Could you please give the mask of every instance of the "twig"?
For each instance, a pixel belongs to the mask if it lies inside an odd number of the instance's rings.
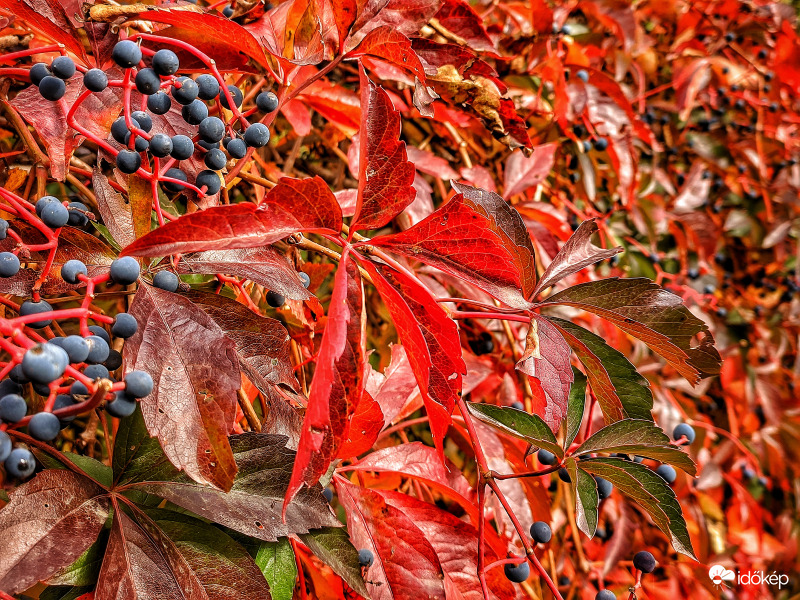
[[[243,389],[241,387],[237,393],[238,402],[251,429],[256,432],[260,432],[262,428],[262,425]]]

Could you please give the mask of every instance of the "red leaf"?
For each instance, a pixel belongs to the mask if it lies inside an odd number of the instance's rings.
[[[374,564],[366,569],[367,584],[372,600],[397,600],[410,598],[445,599],[442,567],[435,551],[413,520],[398,509],[388,504],[379,492],[352,485],[337,475],[335,482],[339,500],[342,504],[347,515],[348,531],[356,547],[370,549],[374,555]]]
[[[363,312],[363,289],[358,269],[345,252],[336,274],[327,322],[318,356],[291,481],[286,492],[284,511],[303,483],[312,487],[327,470],[342,444],[347,440],[350,419],[364,397],[365,356],[365,316]]]
[[[388,95],[383,89],[369,81],[364,72],[360,69],[362,117],[359,139],[359,195],[351,230],[379,228],[388,223],[414,200],[415,192],[413,188],[414,166],[407,159],[405,143],[399,140],[400,130],[400,118]]]
[[[320,233],[340,233],[342,221],[341,211],[335,198],[325,182],[319,177],[300,179],[284,177],[266,196],[263,202],[258,206],[248,203],[218,206],[185,215],[162,226],[137,240],[123,250],[122,255],[145,256],[160,256],[177,253],[259,247],[282,239],[295,232],[302,231]]]
[[[514,264],[521,278],[523,294],[528,297],[536,283],[536,274],[535,253],[531,239],[524,221],[519,213],[496,193],[454,182],[452,186],[459,193],[463,195],[465,204],[490,219],[491,229],[503,240],[505,247],[514,258]]]
[[[237,469],[227,436],[232,429],[237,407],[237,391],[240,386],[240,372],[234,344],[210,317],[183,296],[140,284],[129,313],[141,324],[135,335],[126,341],[124,348],[125,371],[142,370],[152,374],[155,384],[153,393],[141,401],[142,412],[149,434],[158,438],[169,460],[196,481],[213,485],[225,491],[230,489]]]
[[[521,152],[513,152],[506,161],[504,191],[504,195],[508,198],[514,195],[522,193],[528,189],[541,183],[548,175],[554,166],[555,160],[556,142],[535,147],[531,156],[527,157]]]
[[[388,426],[403,409],[416,393],[417,385],[413,370],[406,354],[405,349],[402,345],[396,344],[391,346],[391,356],[390,363],[382,374],[375,371],[371,372],[366,385],[366,389],[379,404],[384,416],[384,426]]]
[[[355,135],[360,127],[361,115],[359,96],[352,91],[341,86],[323,80],[319,80],[308,86],[298,98],[302,100],[301,104],[313,109],[325,118],[336,125],[349,136]],[[297,133],[301,135],[297,125],[293,124]]]
[[[359,456],[372,448],[384,426],[384,416],[380,404],[376,401],[365,390],[356,409],[352,416],[348,430],[348,438],[339,450],[338,457],[343,459]]]
[[[319,0],[312,1],[304,0],[293,0],[283,3],[266,13],[259,19],[248,24],[243,27],[253,35],[268,52],[277,59],[285,71],[290,71],[293,66],[317,64],[323,60],[326,51],[324,35],[320,18],[322,11],[319,7]],[[328,18],[328,31],[334,33],[333,28]]]
[[[366,55],[375,58],[384,60],[399,68],[407,70],[421,81],[425,83],[425,73],[420,60],[412,49],[410,40],[391,26],[384,26],[371,30],[358,45],[347,53],[345,60],[353,60]]]
[[[108,515],[109,503],[103,489],[88,478],[66,470],[46,470],[11,493],[9,503],[0,510],[0,537],[3,549],[0,553],[0,590],[14,594],[21,592],[73,562],[92,544],[103,527]]]
[[[554,285],[563,279],[595,263],[609,258],[623,251],[622,246],[606,250],[595,246],[591,242],[591,237],[598,229],[595,218],[582,222],[575,232],[559,251],[545,271],[531,295],[533,298],[543,290]]]
[[[444,0],[441,7],[435,16],[438,23],[462,40],[467,45],[477,51],[496,53],[495,47],[483,25],[483,20],[465,0]]]
[[[532,149],[532,143],[527,131],[527,126],[524,120],[518,114],[513,101],[508,98],[499,98],[498,102],[497,113],[502,123],[504,136],[501,140],[509,146],[512,150],[516,148],[521,148]]]
[[[360,471],[393,473],[419,480],[444,495],[456,501],[468,512],[476,523],[478,514],[472,499],[473,493],[470,485],[460,470],[448,461],[444,462],[437,460],[436,450],[419,442],[410,442],[377,450],[349,467],[348,470]]]
[[[83,137],[67,126],[66,115],[60,102],[52,102],[44,100],[36,86],[30,86],[18,94],[10,103],[27,122],[31,124],[45,143],[51,163],[50,170],[52,177],[61,181],[65,179],[68,164],[73,152],[83,142]],[[90,95],[75,112],[75,122],[103,140],[107,137],[112,123],[122,109],[118,88],[108,88],[101,92]],[[63,99],[69,110],[84,89],[81,74],[76,74],[66,82],[66,91]]]
[[[270,68],[265,52],[257,38],[244,27],[221,15],[190,10],[173,10],[157,8],[139,13],[139,18],[145,20],[173,26],[160,30],[158,35],[181,40],[190,44],[214,58],[220,68],[227,70],[244,66],[250,58],[263,67]],[[175,49],[168,44],[164,46]]]
[[[371,275],[374,283],[394,320],[400,341],[404,345],[428,413],[433,439],[442,456],[443,450],[443,441],[461,386],[462,375],[467,371],[461,356],[461,348],[456,325],[434,299],[429,291],[416,280],[401,272],[385,267],[379,267],[365,260],[362,265]]]
[[[336,42],[339,54],[341,52],[349,32],[357,16],[357,4],[356,0],[323,0],[319,13],[323,22],[323,27],[329,27],[336,30]],[[324,36],[327,40],[329,36]]]
[[[566,415],[570,388],[574,377],[570,361],[571,349],[559,331],[543,317],[534,314],[527,336],[525,352],[515,367],[530,376],[534,389],[534,413],[542,417],[555,433]]]
[[[133,179],[138,176],[133,175],[129,176],[128,201],[113,188],[106,177],[99,168],[95,167],[92,178],[93,189],[97,198],[98,211],[114,240],[121,246],[125,246],[150,231],[152,206],[152,197],[148,184],[146,193],[141,193],[141,180],[131,185]]]
[[[353,40],[360,41],[364,35],[377,28],[384,26],[390,26],[396,31],[406,36],[413,36],[436,14],[441,4],[441,0],[390,0],[386,3],[380,2],[377,14],[373,11],[363,11],[352,28],[354,32],[351,38],[351,46]]]
[[[426,150],[421,150],[410,145],[407,149],[408,159],[413,162],[416,169],[424,173],[446,180],[454,179],[458,177],[458,173],[452,168],[447,160],[432,153]]]
[[[42,33],[56,42],[62,44],[85,62],[87,58],[86,52],[80,40],[80,36],[70,21],[62,4],[57,0],[13,0],[3,4],[2,9],[14,15],[27,22],[34,30]]]
[[[480,600],[484,598],[478,576],[478,532],[476,528],[453,515],[437,507],[402,493],[390,491],[378,491],[388,505],[398,509],[411,519],[434,549],[441,564],[445,577],[444,581],[447,597],[463,598],[463,600]],[[500,569],[495,568],[488,571],[486,578],[489,589],[500,599],[512,599],[517,597],[516,591]],[[485,548],[486,565],[501,558],[489,544]]]
[[[144,528],[118,508],[114,513],[112,528],[99,576],[95,595],[98,600],[110,599],[131,600],[142,598],[168,597],[183,600],[210,600],[194,572],[169,538],[156,527]]]
[[[295,269],[284,255],[271,246],[230,250],[215,250],[182,256],[177,269],[182,273],[197,273],[210,274],[221,273],[245,278],[291,299],[304,300],[312,297],[299,278]]]
[[[525,254],[528,250],[515,244],[509,245],[509,235],[497,226],[495,214],[491,209],[504,207],[506,216],[514,214],[520,222],[512,224],[516,234],[518,225],[522,225],[521,218],[506,202],[478,189],[471,197],[480,197],[483,193],[485,206],[468,199],[462,192],[425,219],[403,232],[372,238],[371,244],[383,247],[441,269],[475,285],[515,308],[526,308],[530,306],[523,292],[523,276],[527,279],[535,273],[524,273],[517,268],[520,258],[520,253]],[[527,256],[532,261],[533,252]]]

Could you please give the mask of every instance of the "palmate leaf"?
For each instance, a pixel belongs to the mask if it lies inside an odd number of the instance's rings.
[[[576,285],[547,298],[540,306],[565,305],[585,310],[608,320],[624,331],[646,343],[649,347],[659,354],[693,385],[699,377],[718,374],[722,360],[714,346],[706,324],[695,316],[684,306],[680,297],[662,288],[647,278],[622,279],[610,278]],[[700,334],[704,336],[698,346],[691,346],[692,337]]]
[[[272,600],[292,600],[297,574],[297,567],[294,552],[288,538],[282,538],[275,542],[261,542],[254,557],[255,562],[267,580]]]
[[[615,458],[591,458],[578,462],[578,468],[590,474],[601,477],[611,482],[617,490],[629,497],[650,515],[656,525],[667,535],[676,551],[696,559],[679,503],[672,488],[656,473],[642,464]]]
[[[365,390],[365,316],[363,312],[363,287],[358,269],[345,253],[336,274],[327,324],[320,348],[301,435],[290,481],[286,493],[284,510],[290,507],[290,502],[302,485],[311,486],[317,483],[336,457],[342,444],[347,441],[351,419],[362,400],[369,395]]]
[[[576,523],[581,531],[591,538],[597,530],[599,498],[595,479],[586,472],[580,469],[578,461],[571,457],[564,462],[571,480],[571,487],[575,500]]]
[[[569,395],[566,422],[566,437],[564,443],[564,447],[568,447],[572,444],[580,430],[583,420],[586,401],[586,397],[587,377],[573,367],[573,382]]]
[[[607,423],[613,422],[627,417],[637,419],[652,419],[651,412],[653,404],[653,398],[647,381],[621,353],[607,344],[602,338],[571,322],[553,317],[548,317],[549,322],[556,327],[584,366],[590,384]]]
[[[660,428],[649,421],[627,419],[607,426],[597,431],[574,452],[575,456],[599,452],[632,454],[641,456],[676,466],[693,476],[696,475],[696,466],[690,456],[677,447],[670,444],[670,439]]]
[[[305,534],[299,534],[300,538],[311,550],[314,554],[322,560],[354,590],[363,597],[370,598],[361,573],[361,569],[358,558],[358,550],[354,547],[346,530],[339,527],[325,527],[313,530]]]
[[[538,415],[512,408],[486,404],[468,403],[468,409],[472,415],[483,422],[496,428],[505,433],[551,452],[560,458],[564,457],[564,452],[547,423]]]

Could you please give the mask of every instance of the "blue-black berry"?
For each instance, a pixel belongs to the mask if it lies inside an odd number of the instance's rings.
[[[225,132],[225,126],[221,119],[217,117],[206,117],[199,123],[198,134],[202,140],[209,143],[215,143],[220,141],[223,139]]]
[[[682,442],[687,445],[693,443],[696,437],[696,433],[693,427],[686,423],[682,423],[677,425],[673,431],[673,439],[677,441],[685,437],[686,439]]]
[[[153,124],[152,119],[146,112],[142,111],[135,111],[131,113],[131,117],[135,120],[141,130],[148,132],[152,129]]]
[[[41,80],[38,86],[41,96],[47,100],[52,101],[56,101],[60,99],[64,96],[66,89],[64,81],[56,77],[48,75]]]
[[[633,564],[636,569],[644,573],[651,573],[655,570],[656,562],[654,557],[649,551],[640,551],[633,557]]]
[[[7,423],[15,423],[21,420],[26,416],[27,410],[27,404],[23,397],[16,393],[14,394],[8,394],[0,398],[0,420]]]
[[[141,157],[139,153],[133,150],[124,149],[119,151],[116,160],[116,164],[120,171],[126,174],[134,174],[141,166]]]
[[[61,268],[61,276],[64,281],[70,284],[80,284],[79,275],[83,275],[86,276],[88,272],[85,264],[79,260],[73,259],[66,262]]]
[[[153,278],[153,285],[160,289],[172,292],[177,291],[180,282],[178,277],[175,273],[165,270],[157,272]]]
[[[205,194],[210,196],[219,192],[221,188],[221,181],[219,176],[216,171],[208,170],[204,170],[197,174],[195,183],[196,187],[201,188],[206,187]]]
[[[193,102],[198,96],[198,86],[193,80],[187,77],[179,77],[176,81],[180,87],[172,87],[172,97],[180,104],[187,105]]]
[[[205,119],[208,117],[208,107],[203,101],[196,99],[182,107],[182,117],[189,125],[199,125]]]
[[[513,563],[506,563],[504,566],[504,572],[507,579],[516,583],[521,583],[527,580],[530,574],[530,568],[527,560],[515,566]]]
[[[95,335],[103,339],[106,343],[111,344],[111,338],[107,331],[101,326],[97,325],[92,325],[88,327],[88,328],[92,335]]]
[[[542,465],[549,466],[556,464],[557,458],[555,454],[543,449],[540,449],[537,454],[537,458]]]
[[[65,350],[52,344],[44,344],[40,343],[32,347],[25,352],[21,365],[23,373],[27,377],[34,382],[44,384],[49,384],[62,376],[69,362],[68,356]]]
[[[175,168],[170,168],[164,175],[165,177],[188,183],[187,175],[182,170]],[[176,183],[163,181],[163,186],[167,191],[174,192],[179,192],[184,189],[184,186]]]
[[[151,137],[149,149],[152,155],[158,158],[165,158],[171,154],[173,147],[172,139],[168,135],[161,133],[157,133]]]
[[[74,61],[69,56],[60,56],[51,61],[50,69],[54,76],[64,80],[71,78],[75,74],[76,70]]]
[[[130,416],[135,412],[137,403],[135,400],[129,397],[122,391],[116,392],[114,400],[105,405],[106,411],[113,416],[119,418],[124,418]]]
[[[672,466],[666,464],[662,464],[657,468],[655,472],[665,480],[669,484],[674,483],[677,477],[677,474],[675,470]]]
[[[42,79],[47,76],[52,75],[51,71],[45,63],[36,63],[30,68],[29,72],[29,76],[32,84],[38,86]]]
[[[98,364],[88,365],[84,370],[84,375],[89,378],[93,380],[100,379],[108,379],[110,374],[108,370],[104,365]]]
[[[246,145],[252,147],[259,148],[264,146],[270,141],[270,133],[268,127],[261,123],[253,123],[245,130],[243,138]]]
[[[175,74],[179,68],[179,60],[177,55],[172,51],[168,49],[161,49],[155,53],[152,59],[152,67],[155,72],[162,76],[167,76]]]
[[[152,378],[148,373],[141,371],[132,371],[125,376],[124,381],[126,385],[126,393],[133,398],[143,398],[149,395],[153,390],[154,386]]]
[[[599,477],[595,477],[599,499],[601,500],[609,497],[613,490],[613,484],[609,481],[603,478]]]
[[[125,339],[132,337],[136,332],[138,328],[138,324],[135,318],[131,315],[127,313],[118,313],[111,328],[111,332],[114,336]]]
[[[532,539],[537,543],[546,544],[552,539],[552,532],[549,524],[543,521],[538,521],[531,524],[530,532]]]
[[[598,592],[595,597],[595,600],[618,600],[615,594],[609,590],[605,589]]]
[[[230,140],[226,146],[226,149],[231,157],[237,159],[241,159],[246,155],[247,149],[247,144],[243,140],[238,138],[235,138]]]
[[[141,50],[137,44],[130,40],[121,40],[115,45],[112,51],[112,60],[118,65],[123,68],[129,68],[137,65],[142,59],[142,54]]]
[[[86,72],[83,79],[84,86],[89,90],[93,92],[100,92],[106,89],[108,84],[108,78],[105,72],[100,69],[94,68]]]
[[[68,225],[76,227],[82,227],[88,224],[89,220],[85,213],[90,211],[84,203],[74,201],[73,202],[69,202],[67,207],[69,214]]]
[[[15,276],[19,272],[20,266],[20,262],[17,256],[9,252],[2,252],[0,255],[0,277],[6,278]]]
[[[138,262],[132,257],[122,257],[112,261],[110,268],[110,275],[112,280],[117,283],[124,285],[129,285],[133,283],[138,279],[140,272],[140,268]]]
[[[373,553],[370,549],[364,548],[365,549],[360,549],[358,553],[359,563],[362,567],[370,567],[374,561],[374,557]]]
[[[161,115],[165,114],[170,111],[172,100],[164,91],[160,91],[148,97],[147,102],[147,109],[154,114]]]
[[[233,85],[228,85],[228,90],[236,107],[240,107],[242,103],[243,99],[243,94],[241,90],[237,87]],[[220,88],[219,95],[219,100],[223,107],[230,110],[231,108],[229,104],[227,99],[227,95]]]
[[[4,463],[5,468],[7,473],[13,477],[23,479],[29,476],[34,472],[36,464],[33,454],[29,450],[22,448],[14,448],[11,452]]]
[[[70,335],[63,339],[61,346],[67,353],[70,363],[81,363],[86,361],[90,352],[90,346],[86,339],[81,336],[75,335]]]
[[[86,363],[95,364],[103,363],[108,358],[110,350],[109,344],[101,337],[96,335],[92,335],[85,338],[86,341],[89,347],[89,353],[85,361]]]
[[[217,97],[220,91],[219,83],[213,75],[209,74],[201,74],[195,81],[198,87],[198,97],[203,100],[211,100]]]
[[[192,139],[187,136],[181,135],[176,135],[171,138],[173,147],[170,155],[177,160],[186,160],[192,156],[195,148]]]
[[[32,300],[26,300],[20,307],[19,316],[27,316],[29,315],[43,313],[52,311],[52,306],[44,300],[40,300],[39,302],[35,302]],[[46,327],[51,324],[51,319],[44,319],[42,320],[26,324],[30,327],[37,329]]]
[[[256,98],[256,104],[259,110],[266,112],[273,112],[278,108],[279,102],[277,96],[272,92],[261,92]]]
[[[269,291],[266,296],[266,300],[268,305],[274,308],[278,308],[282,306],[285,302],[285,297],[278,293],[273,291]]]
[[[224,168],[227,163],[227,158],[221,150],[217,149],[211,149],[206,154],[204,158],[205,165],[211,170],[218,171]]]
[[[0,462],[4,462],[8,457],[12,451],[13,447],[11,439],[8,434],[4,431],[0,431]]]
[[[138,71],[134,80],[136,88],[142,94],[150,96],[158,92],[161,87],[161,81],[157,73],[152,69],[146,68]]]

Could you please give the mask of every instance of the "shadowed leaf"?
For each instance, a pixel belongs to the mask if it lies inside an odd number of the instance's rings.
[[[357,550],[353,545],[347,532],[344,528],[325,527],[321,529],[316,529],[299,536],[315,555],[325,562],[331,569],[345,580],[350,587],[363,597],[369,597],[361,572]]]
[[[564,456],[564,452],[547,423],[541,417],[514,408],[469,402],[467,405],[471,414],[483,422],[496,428],[505,433],[551,452],[560,458]]]
[[[570,457],[565,462],[565,466],[570,476],[572,492],[575,498],[576,521],[579,529],[589,537],[593,537],[597,528],[599,499],[596,482],[593,477],[584,471],[579,469],[577,461]]]

